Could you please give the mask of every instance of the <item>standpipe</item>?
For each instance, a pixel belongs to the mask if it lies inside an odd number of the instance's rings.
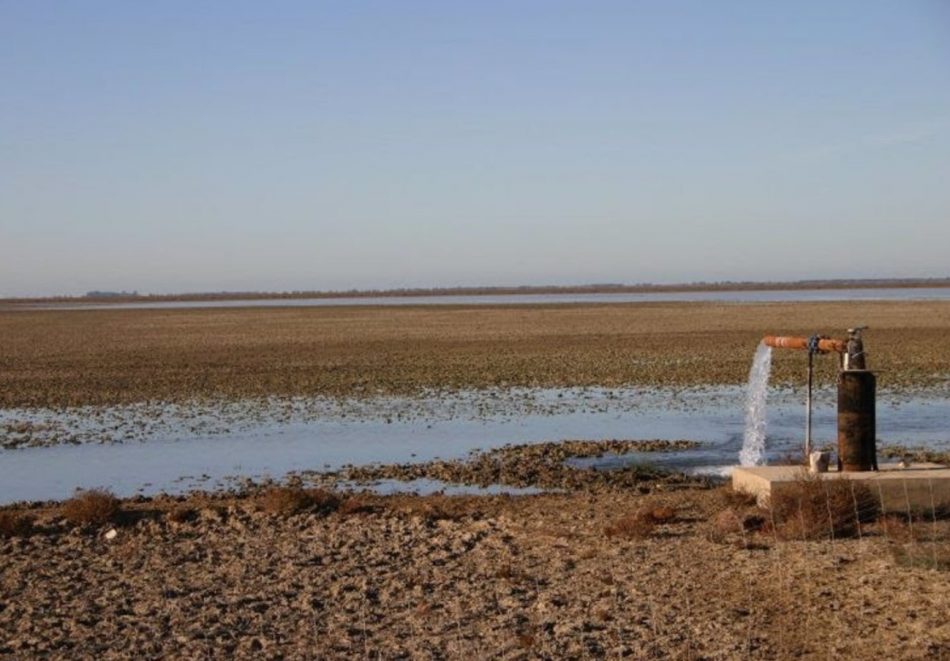
[[[807,387],[805,452],[807,457],[812,452],[811,425],[813,377],[813,359],[816,354],[837,353],[840,357],[837,381],[838,396],[837,417],[838,469],[845,472],[877,470],[876,443],[876,418],[875,403],[876,379],[874,374],[866,369],[866,360],[861,333],[866,327],[848,328],[849,337],[845,340],[816,335],[809,337],[783,336],[766,336],[762,342],[770,347],[776,348],[804,350],[808,352],[808,383]]]

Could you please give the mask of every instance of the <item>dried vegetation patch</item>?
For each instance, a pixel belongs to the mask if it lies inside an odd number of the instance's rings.
[[[381,392],[412,394],[424,388],[478,388],[500,386],[614,386],[630,384],[672,386],[744,383],[753,349],[765,333],[839,334],[858,319],[872,327],[867,336],[874,367],[887,374],[887,387],[943,385],[950,372],[950,302],[837,302],[765,304],[669,303],[598,305],[318,308],[67,311],[3,311],[0,320],[0,406],[106,405],[154,400],[179,401],[205,396],[256,397],[271,395],[361,395]],[[800,383],[801,360],[792,352],[775,352],[773,381]],[[831,383],[835,361],[819,361],[819,378]]]
[[[80,492],[62,505],[62,516],[71,524],[80,526],[87,525],[102,525],[108,523],[116,523],[121,511],[121,501],[108,491],[100,489],[93,489]]]
[[[322,514],[328,514],[335,511],[340,507],[341,499],[337,494],[323,489],[307,489],[297,486],[275,486],[265,490],[258,497],[258,501],[262,509],[268,513],[286,516],[306,511]]]
[[[12,510],[2,510],[0,513],[0,537],[10,538],[27,536],[33,532],[33,518],[22,513]]]
[[[893,459],[898,458],[910,462],[935,463],[945,465],[950,465],[950,452],[920,447],[909,447],[897,445],[878,447],[878,453],[880,457],[889,458]]]
[[[823,479],[819,476],[810,476],[803,471],[803,476],[787,488],[772,494],[769,510],[769,519],[775,527],[775,532],[780,538],[801,540],[830,539],[860,535],[862,525],[874,521],[879,513],[879,502],[866,485],[849,480]]]

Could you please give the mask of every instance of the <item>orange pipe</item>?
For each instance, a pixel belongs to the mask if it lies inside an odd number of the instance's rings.
[[[807,350],[809,339],[804,337],[776,336],[766,336],[762,341],[768,346],[775,348],[786,348]],[[832,352],[845,353],[847,349],[847,341],[827,338],[821,338],[818,343],[819,350],[823,352]]]

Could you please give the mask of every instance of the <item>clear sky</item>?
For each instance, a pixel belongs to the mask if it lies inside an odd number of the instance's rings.
[[[725,1],[490,1],[171,2],[0,0],[0,296],[83,293],[92,289],[156,292],[373,288],[420,286],[615,283],[950,275],[950,4],[947,0]]]

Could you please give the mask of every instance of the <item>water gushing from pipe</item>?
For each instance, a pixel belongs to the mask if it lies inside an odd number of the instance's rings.
[[[757,348],[750,371],[747,388],[745,409],[746,421],[743,445],[739,455],[740,466],[754,466],[762,463],[765,449],[766,415],[766,402],[768,382],[771,369],[771,348],[762,341]]]

